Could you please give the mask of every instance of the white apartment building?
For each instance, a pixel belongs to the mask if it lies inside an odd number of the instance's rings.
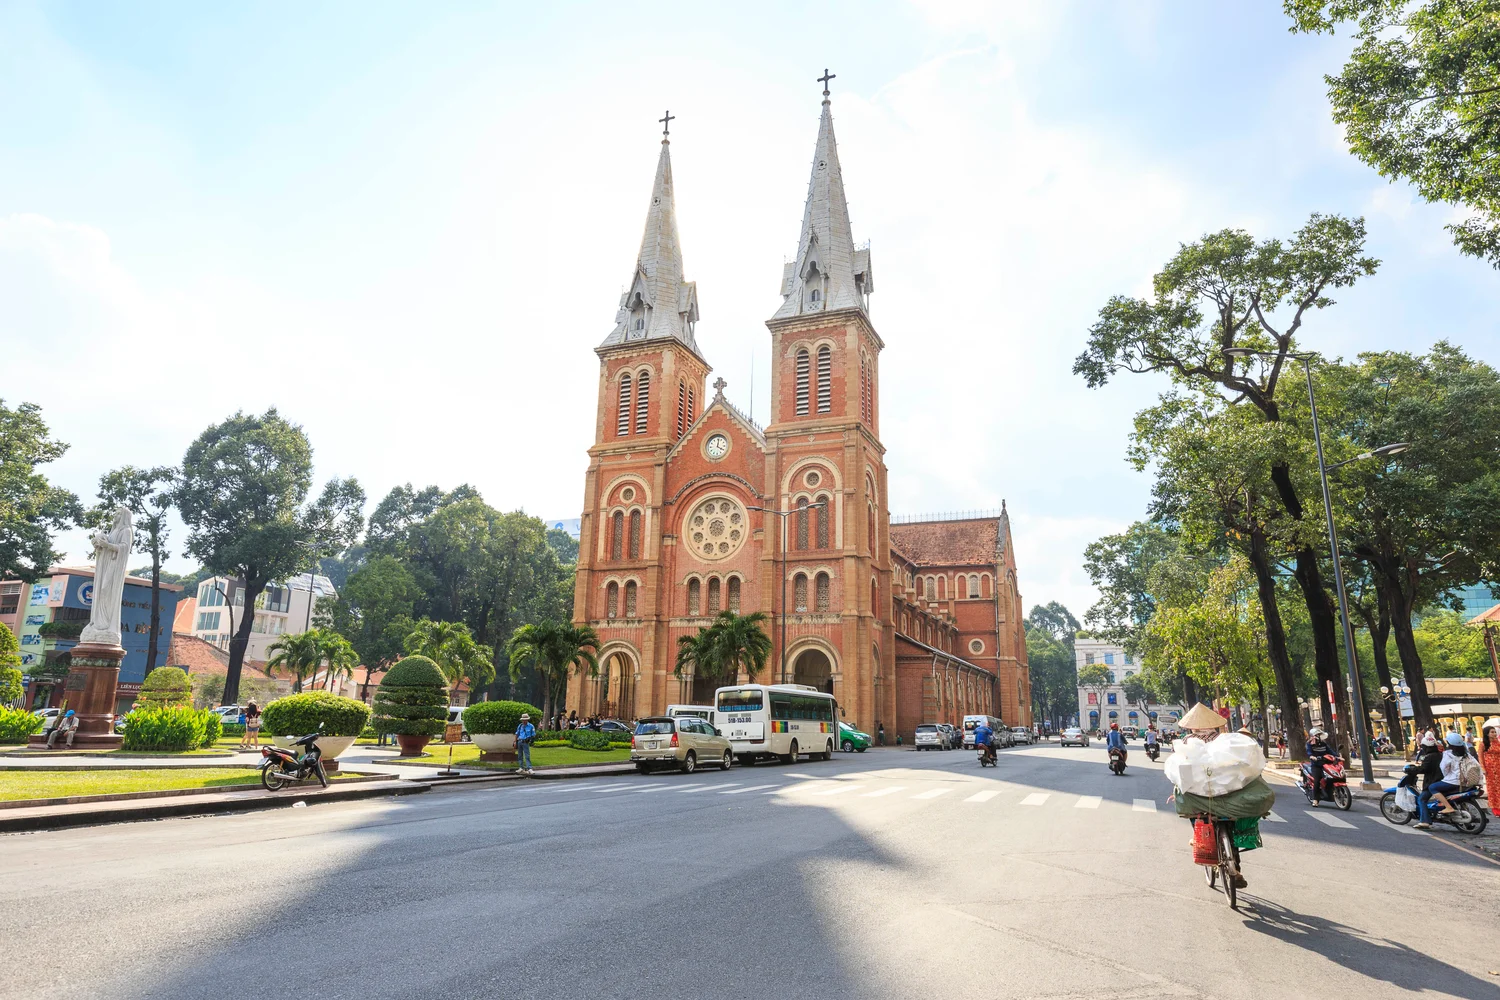
[[[299,634],[309,628],[317,601],[338,596],[328,577],[303,573],[284,583],[271,583],[253,602],[254,620],[245,659],[264,662],[272,655],[268,649],[282,634]],[[192,634],[227,651],[233,634],[245,615],[245,589],[239,581],[223,577],[215,577],[201,582],[197,592],[197,608],[194,613]]]
[[[1133,726],[1143,729],[1152,721],[1160,728],[1174,727],[1181,713],[1181,706],[1148,703],[1143,713],[1141,706],[1129,702],[1125,695],[1123,684],[1126,678],[1140,672],[1142,668],[1120,645],[1099,639],[1078,637],[1075,641],[1075,664],[1078,670],[1093,664],[1103,665],[1111,674],[1111,685],[1103,692],[1079,687],[1078,725],[1086,731],[1095,729],[1107,730],[1111,722],[1118,722],[1122,728]]]

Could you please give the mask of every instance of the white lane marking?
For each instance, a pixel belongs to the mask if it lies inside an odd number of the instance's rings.
[[[623,785],[611,787],[596,787],[588,790],[598,793],[609,793],[630,790],[644,786],[634,785],[627,786]]]
[[[759,790],[768,788],[777,787],[770,784],[763,784],[728,790],[719,791],[719,794],[735,795]]]
[[[669,790],[666,784],[650,786],[644,786],[632,789],[632,791],[638,794],[661,792]]]
[[[1403,834],[1421,836],[1430,836],[1428,832],[1416,829],[1408,825],[1401,825],[1393,824],[1381,818],[1371,817],[1372,822],[1379,826]]]
[[[545,786],[520,789],[516,791],[532,793],[553,793],[577,791],[597,787],[598,782],[574,783],[553,779],[557,784],[550,783]]]
[[[1265,818],[1267,822],[1283,823],[1287,822],[1284,818],[1272,811]]]
[[[1087,809],[1097,809],[1101,806],[1102,796],[1081,796],[1075,804],[1074,808]]]
[[[1304,810],[1305,814],[1317,821],[1332,828],[1355,829],[1354,825],[1343,820],[1337,817],[1324,812],[1313,810]]]
[[[865,793],[862,797],[880,797],[892,794],[904,790],[906,786],[892,786]]]
[[[999,794],[999,790],[988,790],[978,792],[964,799],[965,802],[976,802],[980,803],[988,801]]]
[[[1024,806],[1042,806],[1048,799],[1051,793],[1031,793],[1021,800],[1020,804]]]
[[[915,799],[933,799],[948,793],[952,789],[944,788],[936,788],[911,796]]]
[[[712,790],[725,790],[731,788],[737,787],[739,783],[727,785],[718,785],[704,784],[694,787],[678,789],[678,793],[695,793],[704,792]]]
[[[1132,810],[1136,812],[1156,813],[1157,809],[1155,801],[1151,799],[1138,799],[1133,799]]]
[[[837,795],[854,790],[862,786],[846,783],[837,785],[833,787],[821,790],[813,794],[823,796]]]

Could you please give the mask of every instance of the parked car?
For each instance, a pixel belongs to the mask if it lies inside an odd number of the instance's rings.
[[[845,723],[839,722],[840,749],[846,752],[863,752],[871,745],[872,739],[870,735],[854,728]]]
[[[1064,730],[1061,736],[1061,746],[1066,747],[1072,745],[1087,747],[1091,744],[1087,734],[1077,727],[1071,727]]]
[[[605,733],[613,739],[623,740],[632,738],[635,729],[629,724],[617,719],[604,719],[599,722],[598,731]]]
[[[705,766],[715,764],[727,771],[732,764],[733,756],[730,741],[709,723],[699,718],[687,716],[674,717],[662,716],[643,719],[638,722],[632,735],[631,760],[642,774],[657,769],[677,769],[689,774],[701,764]]]
[[[950,750],[959,748],[962,744],[962,740],[961,731],[950,724],[944,723],[939,723],[938,726],[944,737],[945,743],[943,749]]]
[[[947,739],[938,724],[923,724],[916,727],[913,743],[914,747],[920,750],[935,749],[942,750],[947,748]]]
[[[1013,744],[1031,744],[1035,741],[1033,731],[1027,727],[1021,726],[1017,726],[1010,729]]]

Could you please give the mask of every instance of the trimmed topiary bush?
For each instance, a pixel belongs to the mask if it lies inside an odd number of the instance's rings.
[[[179,667],[164,666],[153,669],[144,681],[136,701],[139,706],[152,708],[191,707],[193,699],[191,684],[186,672]]]
[[[130,751],[181,752],[201,748],[207,741],[212,712],[184,707],[154,708],[146,707],[132,710],[125,718],[123,749]]]
[[[610,749],[610,739],[607,734],[585,729],[579,729],[569,733],[568,745],[575,749],[595,751],[606,751]]]
[[[375,694],[373,726],[377,731],[398,735],[433,737],[442,733],[446,722],[449,699],[447,680],[438,666],[429,657],[414,655],[400,660],[386,673]]]
[[[476,703],[469,706],[463,712],[464,728],[471,734],[514,734],[519,725],[521,713],[529,713],[533,720],[540,718],[540,710],[530,704],[513,701],[503,700]]]
[[[358,736],[365,728],[371,715],[369,707],[360,701],[323,691],[312,691],[277,699],[265,706],[262,716],[262,724],[265,731],[274,736],[302,736],[318,731],[319,723],[323,723],[322,736]]]
[[[45,723],[43,718],[23,709],[0,706],[0,744],[23,744],[33,735],[41,731]]]

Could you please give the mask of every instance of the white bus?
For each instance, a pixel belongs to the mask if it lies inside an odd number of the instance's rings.
[[[747,684],[717,689],[715,700],[718,730],[731,741],[736,760],[746,763],[775,755],[788,764],[804,753],[813,759],[830,760],[838,738],[838,706],[833,696],[810,686],[793,684],[777,685]]]
[[[707,706],[680,704],[669,704],[666,709],[665,715],[669,717],[688,716],[699,718],[711,724],[715,722],[715,709],[711,706]]]

